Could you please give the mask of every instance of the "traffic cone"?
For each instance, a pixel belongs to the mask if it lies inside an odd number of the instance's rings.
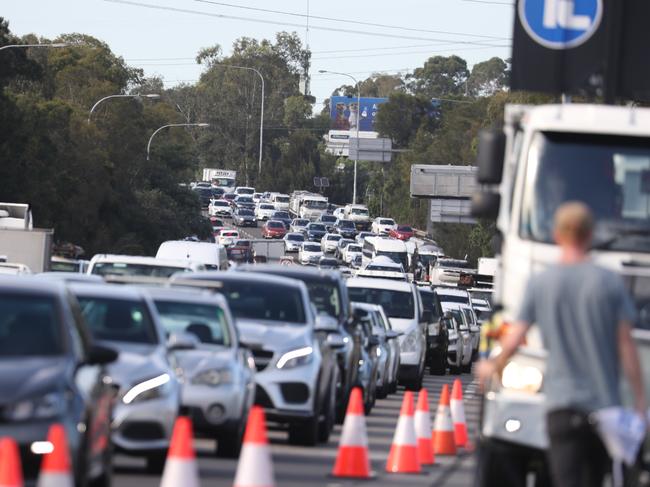
[[[456,379],[453,384],[450,406],[452,420],[454,427],[455,446],[465,448],[468,446],[468,439],[466,421],[463,400],[462,385],[459,379]]]
[[[418,445],[415,430],[414,414],[413,393],[410,391],[406,391],[404,397],[395,433],[386,466],[386,471],[393,473],[421,473],[421,468],[418,453]]]
[[[450,408],[449,388],[446,383],[442,389],[441,395],[436,415],[433,436],[433,446],[435,455],[456,455],[457,453],[454,436],[454,430],[451,417]]]
[[[74,487],[74,480],[71,471],[71,466],[70,455],[64,427],[60,424],[53,424],[49,430],[47,440],[53,446],[53,450],[45,455],[42,460],[41,467],[38,479],[37,487]]]
[[[238,464],[234,483],[234,487],[273,487],[275,484],[272,464],[266,429],[265,416],[263,409],[258,406],[253,406],[250,412],[244,437],[242,449]]]
[[[368,452],[368,443],[364,410],[361,390],[356,386],[351,392],[342,431],[336,461],[332,473],[334,477],[370,478],[371,476]]]
[[[19,451],[16,442],[11,438],[0,438],[0,487],[23,487],[23,481],[22,470]]]
[[[176,420],[160,486],[163,487],[175,487],[182,485],[185,487],[199,487],[199,478],[197,462],[193,446],[193,437],[191,420],[188,417],[180,416]]]
[[[418,447],[419,461],[421,465],[433,465],[435,462],[432,440],[432,427],[430,417],[430,413],[428,397],[428,393],[426,389],[422,388],[418,396],[417,405],[415,413],[415,429]]]

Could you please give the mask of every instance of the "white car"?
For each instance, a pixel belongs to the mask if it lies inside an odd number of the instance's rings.
[[[318,264],[319,260],[323,255],[320,244],[316,242],[304,242],[301,246],[299,252],[298,259],[301,264],[306,265],[311,263],[314,264]]]
[[[292,232],[302,232],[306,229],[307,225],[311,222],[307,219],[297,218],[291,221],[290,230]]]
[[[378,235],[372,232],[362,231],[357,234],[355,238],[356,242],[360,245],[363,245],[367,237],[375,237]]]
[[[336,250],[338,242],[341,240],[342,236],[338,234],[327,233],[321,240],[321,248],[324,253],[332,253]]]
[[[225,246],[229,246],[234,244],[236,240],[240,239],[239,231],[230,229],[224,229],[219,233],[218,240],[218,244]]]
[[[262,221],[268,220],[272,217],[276,210],[273,204],[269,203],[259,202],[255,210],[255,216],[257,220]]]
[[[332,214],[338,219],[344,219],[345,217],[345,213],[344,208],[338,208],[334,210]]]
[[[451,307],[447,309],[443,308],[448,330],[448,362],[451,373],[456,374],[463,372],[471,372],[472,356],[472,346],[469,328],[464,315],[458,307]]]
[[[261,201],[263,193],[254,193],[252,196],[253,199],[255,203],[259,203]]]
[[[305,240],[303,233],[291,232],[293,233],[287,233],[283,239],[285,247],[285,253],[294,252],[299,252]]]
[[[356,273],[356,277],[378,278],[385,279],[389,279],[401,281],[407,281],[407,276],[401,264],[398,264],[388,257],[384,256],[379,256],[374,259]]]
[[[254,187],[248,187],[240,186],[235,188],[235,194],[240,195],[252,196],[256,192]]]
[[[232,208],[230,204],[227,200],[220,199],[218,200],[211,200],[208,209],[208,215],[213,216],[232,217]]]
[[[371,228],[372,232],[380,235],[384,234],[385,235],[389,234],[391,230],[396,229],[397,226],[395,221],[393,219],[381,217],[377,217],[373,222]]]
[[[349,264],[353,263],[355,258],[362,256],[362,246],[355,244],[351,244],[341,249],[341,259],[344,263]]]

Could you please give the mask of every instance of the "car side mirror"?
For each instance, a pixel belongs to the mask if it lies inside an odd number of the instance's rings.
[[[479,137],[477,155],[477,168],[478,166],[477,181],[481,184],[500,184],[502,180],[506,145],[506,136],[502,129],[486,129],[479,132]]]
[[[344,339],[340,334],[336,333],[332,333],[327,336],[326,342],[328,346],[332,349],[340,349],[344,347],[346,343]]]
[[[339,331],[339,326],[338,321],[334,318],[328,315],[324,314],[317,314],[316,319],[314,330],[318,332],[334,333]]]
[[[90,345],[85,363],[88,365],[106,365],[116,361],[119,355],[118,352],[111,348],[100,345]]]
[[[180,332],[176,332],[169,335],[167,342],[167,347],[169,351],[189,350],[196,349],[200,342],[198,338],[192,333]]]
[[[474,217],[483,219],[496,220],[498,216],[501,202],[501,197],[498,193],[486,191],[483,191],[476,193],[472,196],[471,205],[471,213]]]

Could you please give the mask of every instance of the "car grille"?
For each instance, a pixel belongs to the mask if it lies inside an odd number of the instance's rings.
[[[273,403],[270,398],[266,392],[261,386],[257,385],[255,392],[255,404],[264,408],[272,408],[274,407]]]
[[[124,424],[121,429],[124,437],[131,440],[156,440],[165,438],[165,434],[161,425],[157,422],[145,421],[133,421]]]
[[[309,398],[309,390],[307,386],[303,383],[282,383],[280,386],[281,390],[284,400],[288,403],[294,404],[298,404],[305,403]]]
[[[268,351],[259,349],[252,349],[251,352],[253,356],[256,368],[257,371],[261,371],[265,369],[268,365],[273,357],[274,353],[272,351]]]

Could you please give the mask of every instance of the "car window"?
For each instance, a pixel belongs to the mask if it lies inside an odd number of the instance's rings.
[[[159,265],[153,265],[129,263],[117,262],[98,262],[93,266],[92,273],[103,276],[111,275],[124,276],[147,276],[167,278],[178,272],[181,272],[187,269],[180,267],[174,267]]]
[[[308,229],[314,231],[320,231],[325,232],[326,230],[325,226],[322,224],[314,223],[312,223],[308,225]]]
[[[316,244],[305,243],[304,245],[303,243],[303,250],[309,252],[319,252],[322,250],[321,249],[320,245]]]
[[[298,288],[275,284],[271,285],[264,282],[238,281],[228,280],[223,285],[221,292],[227,299],[232,313],[237,318],[256,320],[273,321],[287,323],[306,324],[306,314],[303,306],[302,295]]]
[[[360,246],[351,244],[346,247],[346,251],[349,252],[361,252],[362,250]]]
[[[350,287],[348,289],[351,301],[364,303],[375,304],[383,306],[385,313],[391,318],[414,319],[414,300],[411,292],[382,289]]]
[[[202,344],[231,346],[231,339],[225,314],[222,308],[216,305],[156,300],[155,304],[160,315],[162,324],[167,333],[185,332],[194,334]]]
[[[108,340],[132,343],[153,344],[158,343],[158,338],[152,321],[144,302],[140,301],[123,299],[94,297],[77,297],[83,313],[90,330],[94,338],[100,340]]]
[[[58,356],[64,354],[64,348],[62,328],[54,299],[47,297],[11,295],[1,295],[0,300],[0,359],[8,357],[37,356]]]
[[[295,234],[293,235],[288,235],[287,238],[288,240],[295,241],[304,241],[304,237],[303,235],[299,235]]]

